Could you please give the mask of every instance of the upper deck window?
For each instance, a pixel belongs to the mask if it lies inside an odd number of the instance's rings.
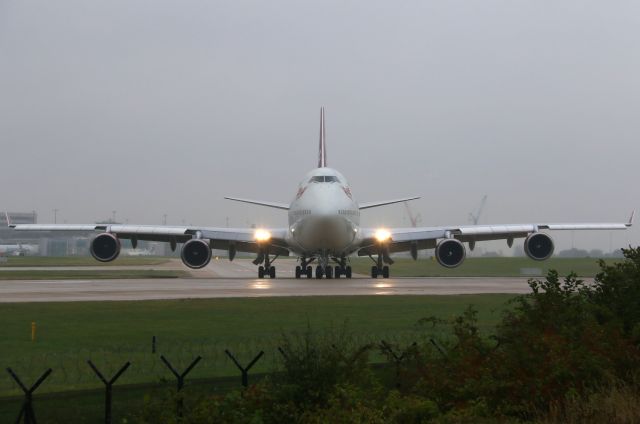
[[[309,180],[310,184],[312,182],[331,182],[331,183],[335,182],[339,182],[338,178],[334,176],[314,176]]]

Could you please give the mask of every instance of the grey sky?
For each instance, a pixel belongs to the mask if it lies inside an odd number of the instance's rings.
[[[222,200],[224,194],[289,202],[302,175],[316,165],[319,106],[327,107],[328,162],[350,180],[354,194],[361,202],[420,194],[412,209],[422,214],[424,225],[464,223],[485,193],[490,196],[482,223],[553,221],[623,220],[640,205],[637,172],[640,153],[640,1],[612,1],[350,1],[102,1],[68,0],[61,2],[0,0],[0,208],[39,211],[41,222],[52,221],[52,208],[59,208],[60,221],[88,222],[109,217],[112,210],[131,223],[161,223],[166,212],[169,222],[224,226],[227,215],[232,226],[245,226],[249,222],[285,226],[285,213]],[[402,206],[392,206],[364,213],[364,225],[407,225]],[[575,246],[609,248],[609,233],[575,233]],[[640,241],[639,227],[612,235],[613,247]],[[560,248],[571,246],[571,235],[554,233]]]

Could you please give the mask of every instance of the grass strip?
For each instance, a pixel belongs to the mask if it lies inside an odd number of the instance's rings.
[[[73,280],[96,279],[137,279],[160,278],[183,278],[189,276],[188,272],[179,270],[140,270],[136,269],[132,270],[112,270],[108,269],[102,270],[85,270],[80,269],[76,270],[18,270],[4,271],[0,272],[0,280]]]

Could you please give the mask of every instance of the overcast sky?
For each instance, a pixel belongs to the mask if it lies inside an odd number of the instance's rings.
[[[188,223],[213,226],[258,224],[285,226],[286,213],[222,200],[225,195],[290,202],[303,174],[316,166],[319,107],[327,107],[328,164],[345,174],[357,200],[370,201],[409,195],[423,196],[411,206],[422,215],[422,225],[464,224],[485,193],[489,198],[481,223],[625,221],[632,209],[640,209],[638,166],[640,162],[640,3],[636,1],[479,0],[399,1],[185,1],[87,0],[41,1],[0,0],[0,207],[16,211],[38,211],[40,222],[53,222],[53,209],[59,209],[57,222],[82,223],[109,218],[115,209],[118,220],[159,225],[165,213],[170,224]],[[640,225],[629,232],[554,234],[559,247],[608,248],[640,243]],[[363,225],[409,225],[402,204],[363,212]]]

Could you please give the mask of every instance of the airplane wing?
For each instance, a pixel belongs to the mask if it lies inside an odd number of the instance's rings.
[[[403,202],[413,200],[419,199],[421,197],[409,197],[405,198],[397,199],[382,201],[368,202],[364,202],[359,204],[359,208],[360,210],[372,208],[387,205]]]
[[[256,229],[246,228],[225,228],[189,226],[161,226],[139,225],[103,224],[77,224],[73,225],[63,224],[8,224],[17,231],[28,231],[109,232],[115,235],[120,239],[128,239],[138,241],[151,241],[175,243],[183,243],[195,237],[209,240],[211,248],[215,249],[228,250],[232,244],[236,251],[247,252],[258,252],[258,247],[256,237]],[[290,255],[285,238],[287,231],[286,227],[278,229],[264,229],[270,233],[270,253],[286,256]]]
[[[276,202],[264,201],[248,199],[231,197],[224,197],[224,199],[240,202],[263,206],[268,207],[285,210],[289,210],[289,205],[284,203]]]
[[[389,252],[409,251],[417,248],[418,250],[435,248],[438,240],[446,238],[454,238],[462,242],[470,242],[496,240],[507,240],[510,246],[514,238],[523,238],[532,233],[542,230],[624,230],[633,225],[634,212],[630,218],[626,223],[570,223],[550,224],[546,223],[536,224],[477,225],[405,228],[401,228],[384,230],[383,238],[388,245]],[[377,253],[381,229],[361,228],[362,242],[358,255],[363,256]]]

